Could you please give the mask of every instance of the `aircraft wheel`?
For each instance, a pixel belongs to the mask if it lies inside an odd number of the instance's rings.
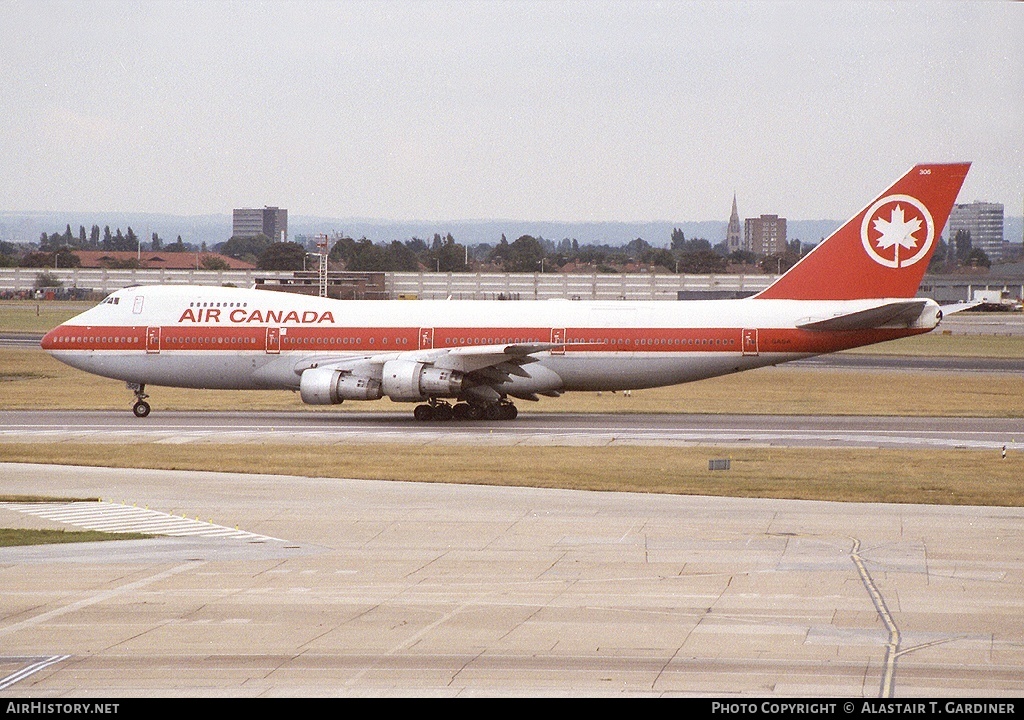
[[[450,421],[453,416],[453,411],[450,405],[444,404],[440,404],[433,407],[433,419],[436,421]]]
[[[151,411],[151,406],[144,401],[139,400],[133,407],[133,412],[136,417],[143,418],[147,417]]]
[[[483,409],[480,405],[469,404],[466,411],[466,419],[475,421],[480,420],[483,416]]]
[[[466,403],[457,403],[453,409],[453,418],[456,420],[464,420],[468,419],[468,413],[470,405]]]
[[[429,405],[418,405],[414,410],[414,418],[419,421],[428,421],[432,419],[434,415],[434,409]]]
[[[501,405],[502,411],[502,419],[507,420],[512,420],[516,419],[518,412],[517,407],[511,403],[504,403]]]
[[[484,419],[490,421],[502,420],[504,415],[503,409],[500,404],[495,403],[485,406],[483,415]]]

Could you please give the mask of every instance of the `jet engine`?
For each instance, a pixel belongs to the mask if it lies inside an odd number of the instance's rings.
[[[326,367],[324,368],[313,368],[303,371],[300,377],[300,397],[305,404],[340,404],[344,399],[355,400],[374,400],[382,398],[381,382],[373,378],[342,373],[334,368]]]
[[[382,391],[395,401],[414,401],[436,396],[447,397],[459,395],[467,384],[464,373],[455,370],[435,368],[412,360],[390,360],[383,365],[382,380]]]

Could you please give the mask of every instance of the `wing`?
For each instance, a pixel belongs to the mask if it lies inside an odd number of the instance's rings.
[[[541,367],[529,372],[522,367],[539,361],[537,355],[555,348],[566,347],[569,343],[519,343],[439,348],[383,353],[353,357],[324,356],[307,356],[294,367],[297,374],[312,368],[333,368],[343,374],[379,380],[382,376],[384,365],[392,361],[404,361],[461,373],[469,378],[470,394],[489,399],[499,398],[506,392],[525,399],[537,399],[535,393],[558,395],[562,380],[551,370]],[[526,379],[514,384],[523,388],[521,392],[510,388],[513,378]]]
[[[535,354],[564,346],[551,343],[528,343],[522,344],[467,346],[429,350],[411,351],[401,354],[401,358],[414,360],[440,368],[460,371],[467,374],[484,369],[503,369],[511,374],[525,376],[520,366],[538,361]]]
[[[935,303],[928,299],[922,298],[912,300],[888,302],[867,309],[837,314],[827,318],[809,318],[796,323],[797,328],[814,331],[847,331],[871,329],[886,327],[909,327],[926,318],[926,311],[932,306],[937,310]],[[941,315],[935,318],[936,324]]]

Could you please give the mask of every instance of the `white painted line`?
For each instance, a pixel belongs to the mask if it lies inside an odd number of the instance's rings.
[[[12,502],[0,503],[0,508],[12,510],[90,530],[109,532],[154,534],[171,536],[226,537],[238,539],[267,541],[280,539],[205,522],[171,515],[153,510],[142,510],[133,506],[102,502],[41,503],[20,503]]]
[[[4,678],[0,678],[0,690],[6,689],[23,679],[52,665],[72,657],[69,655],[56,655],[40,659],[40,660],[27,666]]]

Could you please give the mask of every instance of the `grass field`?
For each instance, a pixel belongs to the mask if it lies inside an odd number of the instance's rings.
[[[142,539],[150,536],[131,533],[114,534],[97,531],[71,531],[47,529],[20,529],[0,528],[0,547],[53,544],[91,542],[133,539]]]
[[[88,302],[36,302],[20,300],[22,301],[0,301],[0,332],[25,332],[44,333],[96,304]]]
[[[122,445],[87,443],[60,443],[56,449],[63,464],[300,475],[313,477],[448,482],[586,490],[783,498],[837,501],[1020,506],[1024,501],[1024,450],[1013,449],[1004,460],[998,451],[759,448],[580,447],[520,447],[420,446],[400,444],[357,445],[333,444],[328,448],[264,443],[256,453],[249,444],[168,445],[136,442],[127,453]],[[8,462],[52,462],[56,448],[40,443],[1,443],[0,460]],[[708,459],[729,458],[732,466],[726,471],[708,471]]]
[[[938,329],[930,333],[844,351],[849,354],[865,354],[898,355],[926,357],[982,357],[1011,359],[1024,357],[1024,336],[964,334],[945,334]]]
[[[674,387],[635,391],[629,397],[619,393],[570,393],[560,398],[543,398],[538,403],[519,401],[520,412],[711,413],[1024,417],[1024,376],[1011,374],[863,371],[797,368],[783,365]],[[0,349],[0,409],[129,410],[134,397],[122,382],[96,377],[61,364],[39,349]],[[217,410],[338,412],[381,411],[410,413],[413,405],[385,400],[370,402],[351,402],[329,407],[303,405],[296,392],[280,391],[220,391],[179,389],[147,386],[154,412],[165,410]]]

